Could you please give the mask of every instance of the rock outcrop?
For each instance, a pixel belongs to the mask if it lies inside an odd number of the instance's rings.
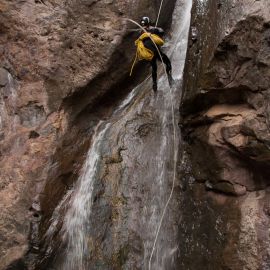
[[[185,164],[183,171],[183,200],[185,207],[183,218],[181,241],[184,243],[182,247],[184,269],[197,269],[197,265],[204,263],[206,269],[269,269],[269,222],[269,189],[270,153],[269,148],[270,138],[269,127],[270,61],[270,7],[268,1],[227,1],[210,0],[209,1],[194,1],[188,53],[185,71],[184,88],[181,110],[183,118],[181,124],[186,143]]]
[[[0,7],[0,213],[0,270],[53,269],[55,261],[55,251],[60,243],[59,235],[65,210],[65,199],[79,177],[79,173],[90,145],[94,129],[100,119],[106,119],[137,82],[144,71],[136,69],[132,83],[127,78],[134,52],[133,43],[134,34],[128,31],[129,26],[124,18],[129,17],[136,19],[145,14],[155,18],[161,1],[92,0],[66,1],[39,0],[27,1],[1,0]],[[268,178],[270,167],[269,103],[270,81],[270,9],[269,0],[210,0],[206,1],[194,0],[181,109],[182,117],[181,124],[184,140],[182,158],[179,168],[182,177],[178,179],[169,216],[163,229],[175,238],[179,236],[179,244],[174,249],[168,243],[167,254],[160,249],[161,256],[156,256],[156,265],[173,269],[177,263],[180,269],[192,270],[202,266],[206,269],[259,269],[266,270],[270,268],[269,258],[270,192]],[[152,181],[148,161],[159,154],[171,156],[171,150],[164,137],[163,152],[156,152],[161,142],[160,110],[162,97],[157,98],[154,108],[150,97],[142,91],[134,105],[135,111],[127,111],[125,119],[113,119],[118,124],[110,131],[102,152],[100,181],[95,184],[93,211],[96,218],[91,221],[92,229],[89,235],[89,244],[92,248],[90,267],[94,269],[123,269],[141,269],[144,249],[151,249],[158,219],[149,222],[148,233],[144,231],[143,225],[151,213],[144,207],[154,200],[165,202],[172,182],[166,182],[166,192]],[[168,25],[175,1],[165,0],[161,18],[161,25]],[[166,173],[171,176],[172,168],[170,160],[165,160]],[[168,239],[163,235],[158,241],[165,243]],[[158,170],[154,173],[158,179],[162,172]],[[144,151],[146,144],[152,153]],[[140,152],[133,156],[134,149]],[[177,206],[182,209],[179,215]],[[162,210],[161,203],[157,212]],[[143,221],[137,218],[141,214]],[[162,194],[157,199],[155,194]]]
[[[127,30],[128,26],[124,18],[129,17],[137,19],[146,13],[153,17],[158,13],[159,2],[114,0],[98,1],[53,1],[49,0],[17,1],[2,0],[0,4],[0,111],[1,115],[0,122],[0,210],[0,269],[35,269],[33,262],[41,251],[43,237],[50,223],[49,221],[56,206],[78,177],[78,172],[85,158],[85,154],[91,143],[90,139],[97,121],[105,117],[138,80],[136,72],[132,83],[126,80],[134,53],[133,41],[134,35]],[[171,20],[167,19],[173,10],[174,1],[164,1],[165,7],[160,21],[163,26]]]

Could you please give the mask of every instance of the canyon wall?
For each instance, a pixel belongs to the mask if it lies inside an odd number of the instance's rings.
[[[138,74],[143,74],[143,71],[135,70],[134,78],[127,78],[135,51],[133,42],[137,35],[127,30],[135,27],[124,20],[127,16],[136,20],[145,15],[155,18],[158,12],[160,1],[129,1],[113,0],[99,1],[95,0],[67,1],[55,0],[11,1],[5,0],[0,2],[0,114],[0,176],[1,180],[0,189],[0,269],[32,269],[34,258],[41,253],[43,236],[48,228],[53,211],[66,192],[72,187],[85,158],[96,123],[108,114],[139,80]],[[173,9],[174,1],[165,1],[160,22],[163,27],[170,22],[170,15]]]
[[[185,142],[182,165],[182,194],[183,211],[180,237],[183,269],[198,269],[197,266],[203,264],[205,269],[269,269],[269,226],[270,222],[269,209],[270,191],[269,187],[270,153],[269,149],[270,137],[269,129],[270,59],[270,8],[269,1],[230,0],[222,1],[215,0],[203,1],[195,0],[193,6],[188,53],[186,63],[184,85],[181,108],[182,119],[180,124]]]
[[[77,1],[43,0],[27,1],[3,0],[0,4],[0,207],[0,270],[55,269],[50,263],[55,250],[60,243],[59,233],[66,210],[56,211],[57,206],[64,204],[63,198],[72,190],[77,181],[88,150],[93,144],[93,134],[98,121],[107,119],[131,90],[145,78],[147,70],[140,65],[135,69],[133,79],[127,78],[135,51],[133,42],[137,35],[127,29],[135,27],[123,19],[129,17],[136,20],[145,15],[155,18],[161,1],[83,0]],[[270,152],[269,117],[270,67],[270,9],[269,0],[207,0],[194,0],[186,64],[184,72],[180,127],[184,141],[180,143],[179,177],[167,220],[163,229],[178,239],[178,249],[167,249],[175,262],[165,260],[164,264],[184,270],[211,269],[250,270],[270,268],[269,260],[270,192],[268,181]],[[148,162],[154,156],[158,159],[156,151],[160,147],[162,126],[171,131],[160,119],[160,110],[163,96],[159,94],[155,102],[148,92],[152,85],[148,83],[137,93],[133,112],[127,110],[125,119],[112,119],[118,126],[108,132],[108,139],[102,149],[100,180],[95,186],[93,212],[96,218],[91,221],[92,229],[89,235],[89,243],[94,246],[90,266],[94,269],[123,269],[141,269],[145,238],[150,243],[155,232],[153,226],[151,238],[142,225],[148,218],[138,219],[146,204],[150,204],[152,198],[159,202],[160,198],[150,194],[157,189],[166,200],[168,192],[155,185]],[[174,1],[166,0],[162,9],[160,25],[165,27],[170,24]],[[48,241],[47,233],[53,224],[52,220],[58,220]],[[170,177],[173,163],[167,160],[165,166]],[[164,242],[168,240],[164,234],[159,241]],[[161,256],[154,263],[160,264]],[[158,223],[158,217],[151,225]],[[177,222],[171,217],[179,217]]]

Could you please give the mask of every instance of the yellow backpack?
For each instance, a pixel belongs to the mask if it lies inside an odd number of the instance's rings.
[[[154,55],[154,53],[150,50],[145,47],[143,43],[143,40],[147,38],[151,38],[151,39],[156,45],[160,46],[164,45],[164,41],[158,35],[149,33],[147,32],[148,33],[143,33],[135,42],[136,47],[137,45],[137,53],[139,60],[144,60],[151,61]]]
[[[147,32],[148,33],[143,33],[135,42],[135,46],[137,46],[136,56],[133,64],[131,69],[130,76],[132,75],[133,68],[136,62],[137,58],[140,60],[145,60],[150,61],[153,59],[154,55],[154,53],[149,49],[144,46],[143,41],[145,39],[150,37],[153,42],[158,46],[160,46],[164,45],[164,40],[159,37],[158,35]]]

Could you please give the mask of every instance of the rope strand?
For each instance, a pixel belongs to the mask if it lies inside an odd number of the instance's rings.
[[[133,71],[133,69],[136,63],[138,55],[137,50],[136,53],[133,64],[132,65],[131,70],[129,76],[131,76]]]
[[[161,0],[161,4],[160,5],[158,14],[155,26],[156,28],[159,20],[159,19],[161,11],[163,4],[163,0]]]
[[[148,264],[148,269],[151,270],[151,263],[152,259],[155,249],[157,241],[163,221],[165,215],[167,211],[168,206],[172,197],[175,185],[176,175],[176,166],[178,151],[175,146],[176,146],[176,128],[174,111],[173,98],[171,86],[170,89],[171,108],[173,127],[173,143],[174,155],[173,160],[174,164],[173,169],[173,181],[172,186],[169,197],[166,203],[163,211],[162,214],[155,237]],[[159,54],[163,67],[163,68],[169,82],[169,77],[166,71],[166,68],[160,52],[159,49],[153,40],[150,34],[150,38],[155,46]],[[163,3],[163,0],[162,0],[160,6],[156,23],[156,27],[157,26],[159,19],[159,18]],[[140,27],[144,32],[147,32],[143,27],[133,20],[131,19],[126,19]]]
[[[173,163],[174,163],[173,170],[173,181],[172,186],[169,197],[166,203],[163,211],[156,234],[154,242],[149,260],[149,270],[151,270],[151,263],[153,255],[155,250],[156,244],[160,231],[163,221],[165,215],[167,211],[168,206],[170,202],[174,191],[176,176],[176,168],[177,160],[178,150],[176,147],[176,132],[175,117],[174,110],[173,95],[171,87],[170,88],[169,86],[170,90],[171,110],[173,126],[173,148],[174,152]],[[158,23],[161,11],[163,4],[163,0],[161,0],[160,6],[155,26],[156,28]],[[169,81],[169,79],[163,60],[162,63],[168,79]]]

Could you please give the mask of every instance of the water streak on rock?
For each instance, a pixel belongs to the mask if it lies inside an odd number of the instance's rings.
[[[158,83],[159,89],[157,95],[152,94],[151,82],[148,78],[142,84],[135,88],[116,110],[112,118],[107,122],[101,122],[97,127],[80,178],[77,182],[64,223],[64,239],[67,243],[67,252],[64,261],[59,269],[64,270],[83,270],[90,269],[92,265],[89,258],[90,253],[95,251],[91,250],[95,235],[91,237],[94,215],[92,208],[93,204],[93,197],[96,181],[101,179],[102,169],[107,166],[107,174],[109,174],[108,164],[115,164],[121,162],[121,182],[115,195],[111,192],[103,197],[119,198],[116,208],[122,206],[122,210],[112,218],[115,222],[112,226],[118,240],[114,247],[105,242],[103,246],[105,255],[108,256],[108,248],[118,250],[124,250],[123,246],[129,245],[127,258],[120,264],[125,264],[127,269],[135,269],[139,264],[142,269],[147,269],[150,255],[159,224],[161,215],[170,194],[173,179],[174,169],[173,161],[178,147],[179,135],[177,130],[174,142],[173,129],[173,119],[177,127],[178,108],[180,96],[181,82],[187,43],[187,34],[189,26],[190,10],[192,1],[188,0],[184,1],[177,1],[173,18],[171,39],[168,43],[170,50],[167,54],[171,56],[173,67],[173,75],[175,79],[175,86],[170,91],[166,75],[162,75]],[[177,196],[173,196],[172,203],[166,214],[166,221],[161,228],[152,262],[152,270],[174,269],[178,249],[177,236],[177,226],[173,225],[178,222]],[[139,249],[143,249],[143,254],[138,257],[131,235],[137,235],[141,242]],[[113,152],[104,165],[103,158]],[[176,109],[172,111],[172,106]],[[107,269],[105,265],[102,269]],[[121,218],[122,214],[126,216]],[[106,184],[110,184],[107,180]]]
[[[93,137],[93,144],[89,151],[83,168],[71,201],[70,207],[65,218],[64,228],[65,232],[64,237],[68,239],[67,256],[64,264],[61,269],[66,270],[86,270],[87,266],[84,258],[88,251],[87,235],[89,224],[89,219],[91,214],[91,210],[94,181],[99,168],[100,152],[100,147],[101,147],[106,134],[107,129],[109,128],[109,124],[106,124],[100,131],[99,128],[102,124],[102,122],[100,122]]]

